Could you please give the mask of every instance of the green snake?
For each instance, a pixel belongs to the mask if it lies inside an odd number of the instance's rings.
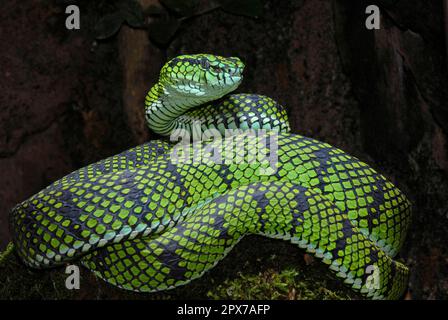
[[[161,70],[159,80],[146,95],[146,117],[149,127],[158,134],[187,140],[176,144],[163,140],[152,141],[80,169],[64,177],[13,208],[10,218],[13,240],[17,254],[29,267],[44,268],[60,265],[77,260],[105,281],[121,288],[142,292],[159,291],[186,284],[213,268],[246,235],[255,234],[287,240],[317,257],[346,284],[366,297],[376,299],[395,299],[402,295],[407,285],[408,267],[392,259],[398,252],[404,240],[411,215],[410,202],[392,183],[363,162],[326,143],[291,133],[285,109],[269,97],[253,94],[230,94],[241,84],[244,65],[239,58],[202,54],[178,56],[167,62]]]

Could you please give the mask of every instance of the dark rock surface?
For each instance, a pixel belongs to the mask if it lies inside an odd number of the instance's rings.
[[[382,17],[382,29],[374,32],[352,27],[364,23],[359,13],[369,4],[365,1],[351,2],[342,0],[335,2],[335,20],[337,27],[337,41],[345,71],[351,80],[353,91],[359,102],[361,135],[363,150],[372,157],[376,166],[403,189],[413,204],[413,221],[402,255],[411,268],[410,288],[416,298],[448,298],[448,221],[448,156],[447,133],[448,107],[447,64],[443,31],[442,1],[385,1],[378,1],[378,5],[385,4]]]
[[[401,255],[412,269],[410,284],[413,299],[448,298],[448,155],[447,148],[448,120],[448,78],[443,26],[442,1],[403,0],[393,1],[371,1],[381,7],[381,30],[369,31],[364,28],[365,8],[371,2],[342,0],[297,0],[293,1],[265,1],[264,16],[257,20],[233,15],[218,11],[186,21],[167,50],[154,55],[154,65],[160,65],[160,55],[171,57],[180,53],[208,52],[223,55],[238,55],[247,65],[245,79],[239,92],[255,92],[271,96],[287,107],[293,131],[329,142],[366,161],[398,185],[410,198],[414,207],[413,224]],[[3,43],[0,56],[0,170],[3,182],[0,191],[0,244],[9,241],[7,220],[9,209],[58,178],[81,166],[115,153],[140,142],[147,132],[138,137],[130,127],[122,102],[122,75],[116,38],[94,45],[91,30],[96,17],[96,5],[82,0],[83,24],[80,32],[68,32],[64,27],[63,6],[42,1],[10,1],[1,10],[0,39]],[[281,254],[287,255],[297,249],[283,245]]]
[[[0,147],[0,167],[2,186],[0,190],[0,244],[5,245],[8,238],[8,211],[17,203],[25,199],[60,177],[81,166],[122,150],[129,146],[130,142],[128,130],[121,107],[121,73],[117,56],[116,42],[109,42],[96,46],[88,32],[95,14],[93,5],[83,6],[83,27],[80,32],[70,32],[65,29],[65,6],[50,5],[47,1],[18,1],[7,1],[0,12],[0,39],[2,43],[0,58]]]

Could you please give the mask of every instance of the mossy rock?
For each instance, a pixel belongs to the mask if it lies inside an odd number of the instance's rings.
[[[138,299],[292,299],[310,300],[331,299],[360,299],[357,295],[335,278],[325,265],[316,260],[310,259],[304,259],[304,252],[291,244],[282,241],[269,239],[257,236],[251,236],[242,240],[223,261],[201,278],[194,281],[187,285],[168,291],[148,294],[136,293],[116,288],[95,277],[90,271],[81,267],[80,290],[69,290],[64,286],[67,276],[64,267],[45,270],[35,270],[25,267],[12,251],[0,265],[0,299]]]

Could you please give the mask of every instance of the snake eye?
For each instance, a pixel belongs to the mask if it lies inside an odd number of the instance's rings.
[[[203,69],[208,69],[210,66],[210,64],[208,60],[206,59],[202,59],[200,62],[201,67],[205,68]]]

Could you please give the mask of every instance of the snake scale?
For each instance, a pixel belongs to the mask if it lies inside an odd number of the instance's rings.
[[[393,260],[404,240],[411,215],[410,202],[392,183],[363,162],[326,143],[291,133],[285,109],[271,98],[255,94],[230,94],[241,84],[244,65],[239,58],[202,54],[178,56],[167,62],[161,70],[159,80],[148,93],[146,99],[146,118],[150,128],[163,136],[178,132],[202,136],[209,130],[220,133],[222,138],[175,144],[162,140],[151,141],[78,170],[64,177],[13,208],[10,219],[14,245],[20,258],[30,267],[45,268],[77,260],[105,281],[121,288],[142,292],[160,291],[183,285],[200,276],[217,264],[242,237],[252,234],[287,240],[319,258],[345,283],[369,299],[399,299],[407,285],[408,268],[401,263]],[[267,158],[275,154],[276,163],[262,161],[255,155],[258,151]],[[238,157],[243,160],[253,155],[252,161],[228,161]],[[230,146],[244,146],[234,153]],[[244,132],[264,133],[258,137]],[[226,161],[220,161],[216,155],[224,157]]]

